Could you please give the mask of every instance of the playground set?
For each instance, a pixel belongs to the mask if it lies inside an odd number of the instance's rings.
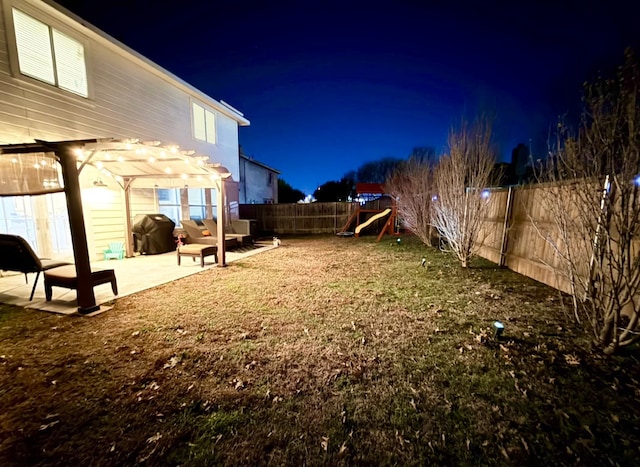
[[[356,191],[359,199],[362,197],[367,200],[378,199],[384,196],[388,196],[391,201],[391,206],[386,208],[374,209],[359,206],[352,214],[347,222],[337,234],[341,236],[353,236],[358,237],[363,230],[378,220],[388,217],[383,227],[378,234],[377,241],[379,242],[386,233],[390,235],[398,235],[397,216],[397,207],[395,199],[391,196],[387,195],[382,184],[374,183],[356,183]],[[355,224],[355,231],[349,231],[349,227]],[[361,223],[361,217],[367,218]]]

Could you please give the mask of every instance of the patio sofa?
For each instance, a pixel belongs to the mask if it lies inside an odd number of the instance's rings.
[[[68,262],[48,259],[38,257],[25,239],[18,235],[4,234],[0,234],[0,270],[21,272],[25,274],[25,279],[28,283],[27,273],[37,273],[29,299],[32,300],[40,273],[60,266],[72,264]]]
[[[243,246],[252,245],[252,236],[248,233],[237,233],[232,223],[231,228],[231,232],[225,232],[225,238],[236,238],[239,243]],[[202,221],[205,227],[208,229],[212,236],[216,236],[217,228],[217,224],[215,220],[211,219],[203,219]]]
[[[181,224],[186,236],[187,243],[203,244],[208,245],[217,245],[218,241],[217,238],[213,232],[208,236],[204,235],[203,232],[195,221],[191,220],[180,220]],[[225,248],[232,248],[238,246],[238,241],[236,237],[225,236]]]

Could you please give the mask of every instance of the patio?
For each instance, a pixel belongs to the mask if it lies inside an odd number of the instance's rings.
[[[114,269],[118,286],[118,296],[113,295],[110,284],[97,285],[94,289],[96,303],[101,309],[87,315],[90,316],[106,311],[111,308],[106,304],[116,299],[207,270],[216,266],[213,256],[205,259],[205,266],[201,269],[199,260],[192,261],[185,257],[178,267],[175,251],[156,255],[140,255],[120,260],[99,261],[91,263],[91,269]],[[28,274],[29,284],[25,283],[24,273],[2,272],[0,279],[0,303],[10,304],[22,307],[63,314],[71,314],[78,313],[76,291],[58,287],[53,287],[53,299],[49,302],[45,301],[44,280],[43,274],[40,275],[33,300],[29,302],[29,297],[36,275]],[[269,241],[268,243],[257,243],[252,246],[226,252],[226,262],[230,263],[275,248]]]

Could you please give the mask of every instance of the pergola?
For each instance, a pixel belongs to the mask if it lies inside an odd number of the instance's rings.
[[[130,195],[132,186],[142,188],[181,188],[185,186],[216,189],[218,210],[218,263],[221,267],[226,265],[224,235],[226,198],[224,191],[224,180],[232,177],[228,170],[219,164],[210,164],[207,156],[198,156],[192,151],[181,150],[176,146],[166,146],[157,141],[141,141],[137,139],[122,139],[105,138],[52,142],[38,140],[34,143],[0,145],[0,196],[34,195],[61,192],[65,192],[77,278],[77,301],[79,313],[89,313],[98,309],[90,279],[91,272],[81,196],[79,176],[85,166],[93,166],[105,176],[113,178],[124,191],[125,210],[126,256],[133,256],[133,244]]]

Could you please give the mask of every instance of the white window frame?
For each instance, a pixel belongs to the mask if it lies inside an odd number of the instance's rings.
[[[204,188],[188,188],[187,191],[189,214],[189,218],[193,220],[200,221],[206,218],[206,212],[207,208],[206,197]],[[194,217],[192,213],[196,212],[200,215]],[[198,200],[194,200],[197,196]]]
[[[216,144],[216,138],[217,134],[216,127],[216,117],[215,113],[195,101],[192,101],[192,121],[193,135],[196,140],[207,142],[212,144]]]
[[[85,98],[89,98],[89,91],[86,52],[86,47],[83,42],[63,31],[12,5],[10,10],[13,23],[15,44],[17,54],[16,58],[19,72],[23,75],[48,84]],[[36,28],[32,31],[20,30],[18,25],[20,18],[29,22]],[[31,33],[40,28],[40,41]]]

